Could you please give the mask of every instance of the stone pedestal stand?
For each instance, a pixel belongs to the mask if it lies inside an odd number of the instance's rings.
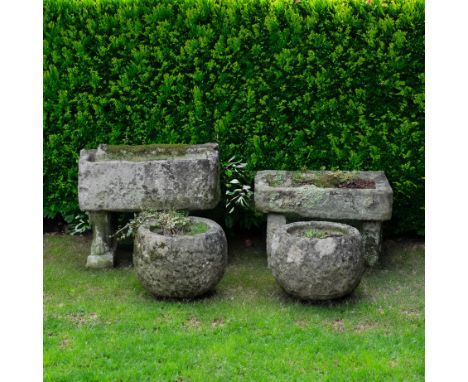
[[[89,218],[93,232],[93,238],[91,246],[91,252],[87,259],[86,266],[90,268],[108,268],[113,266],[114,253],[116,248],[116,242],[112,237],[111,218],[111,214],[104,212],[88,212]]]
[[[267,264],[269,268],[270,266],[271,247],[273,236],[277,229],[287,223],[286,217],[284,215],[274,214],[267,214],[267,233],[266,244],[267,260]]]
[[[369,266],[375,265],[378,261],[381,252],[382,232],[381,226],[383,225],[379,222],[373,221],[366,221],[361,223],[360,231],[362,236],[363,246],[366,261]]]

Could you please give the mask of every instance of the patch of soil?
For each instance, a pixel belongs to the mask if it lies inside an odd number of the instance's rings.
[[[304,328],[308,326],[308,321],[304,320],[297,320],[293,322],[298,326],[302,328]]]
[[[201,321],[194,317],[190,317],[185,321],[184,326],[191,329],[197,329],[201,327],[202,323]]]
[[[361,322],[354,326],[354,331],[359,333],[376,328],[376,325],[372,323],[366,322]]]
[[[334,330],[338,332],[343,332],[345,328],[344,329],[344,324],[343,320],[339,319],[335,319],[331,325]]]
[[[220,319],[214,319],[211,324],[212,326],[213,327],[224,326],[225,321],[224,320],[223,318],[218,318]]]
[[[360,189],[375,189],[375,181],[371,180],[359,179],[356,179],[352,180],[340,183],[335,187],[339,188]]]
[[[64,338],[59,345],[60,348],[63,349],[68,347],[70,343],[70,338],[69,340],[68,336],[65,336]]]
[[[67,317],[73,322],[78,325],[84,325],[89,324],[96,321],[98,317],[97,318],[97,313],[93,312],[87,315],[83,313],[79,312],[74,312],[67,315]]]

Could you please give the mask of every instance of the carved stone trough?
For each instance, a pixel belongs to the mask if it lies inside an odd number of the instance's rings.
[[[112,235],[110,212],[136,212],[149,209],[154,210],[176,209],[193,211],[211,209],[215,207],[220,197],[218,145],[212,143],[199,145],[167,145],[115,146],[102,144],[92,150],[80,150],[78,185],[79,205],[81,209],[88,212],[93,226],[93,240],[87,266],[95,268],[113,267],[115,244]]]
[[[272,235],[277,228],[287,223],[287,220],[295,221],[299,218],[306,218],[310,220],[325,220],[346,223],[358,228],[362,235],[364,253],[368,264],[372,265],[378,260],[381,246],[381,223],[390,219],[392,214],[393,192],[383,171],[307,171],[303,172],[295,171],[259,171],[255,179],[255,201],[256,209],[268,214],[267,237],[267,253],[270,257]]]

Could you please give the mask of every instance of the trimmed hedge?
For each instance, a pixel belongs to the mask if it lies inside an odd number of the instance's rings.
[[[77,162],[80,148],[95,148],[98,143],[125,144],[218,142],[223,161],[234,155],[248,162],[250,170],[275,169],[338,169],[385,170],[394,190],[394,217],[389,227],[392,233],[424,232],[424,0],[365,1],[330,1],[192,0],[68,1],[44,0],[44,216],[51,217],[61,214],[68,219],[77,211]]]

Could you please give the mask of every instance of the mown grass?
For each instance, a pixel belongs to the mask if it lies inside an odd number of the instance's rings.
[[[424,381],[424,250],[420,245],[394,242],[388,243],[380,266],[367,272],[357,290],[349,297],[332,303],[306,304],[290,298],[280,290],[266,266],[264,243],[255,240],[253,248],[245,248],[241,240],[230,241],[230,262],[225,275],[214,294],[191,302],[156,300],[141,287],[132,267],[124,266],[104,271],[87,270],[84,266],[91,238],[47,234],[44,238],[44,380],[49,381],[362,381]]]

